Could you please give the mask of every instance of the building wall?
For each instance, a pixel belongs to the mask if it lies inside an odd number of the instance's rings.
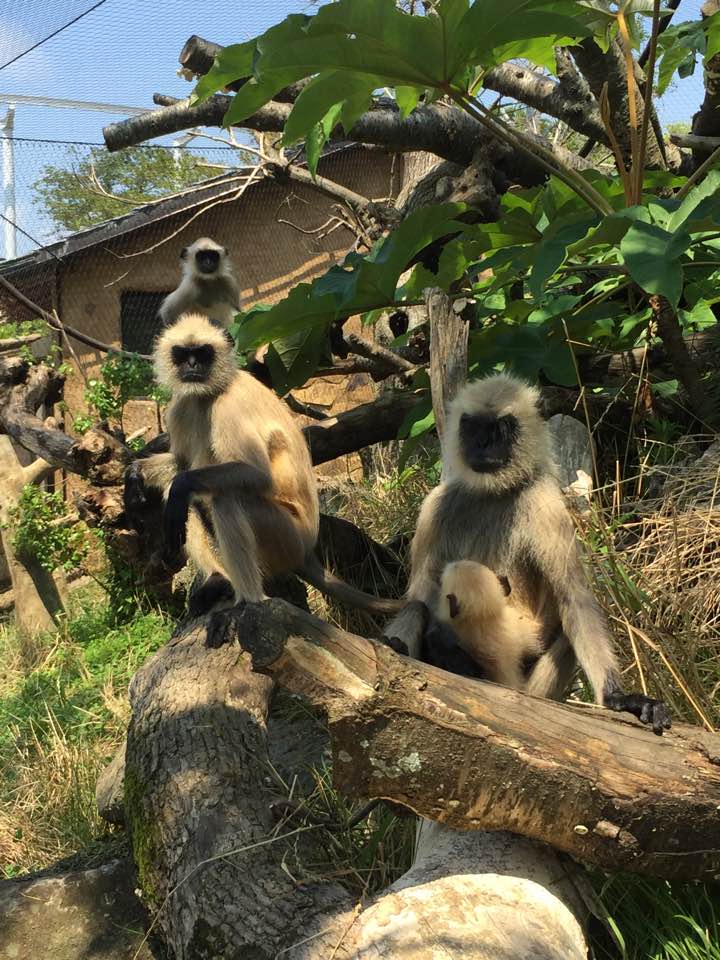
[[[258,302],[272,303],[282,298],[296,284],[321,274],[349,251],[355,235],[343,225],[328,233],[328,223],[336,212],[337,202],[309,185],[265,179],[249,186],[242,195],[212,202],[200,213],[180,213],[73,256],[62,268],[57,285],[57,309],[65,323],[110,344],[120,345],[120,302],[123,291],[165,292],[174,289],[179,279],[179,251],[199,236],[207,235],[228,247],[241,288],[241,303],[244,308]],[[375,150],[353,149],[323,157],[319,172],[372,200],[394,196],[400,183],[400,163],[394,158]],[[316,381],[302,394],[303,400],[324,405],[334,414],[371,398],[374,393],[367,376]],[[86,410],[83,396],[86,380],[97,375],[103,355],[75,342],[75,358],[69,358],[74,369],[66,385],[65,398],[70,414]],[[124,428],[128,434],[147,425],[147,439],[157,432],[155,405],[136,400],[127,406]],[[322,472],[357,473],[357,458],[347,458],[346,462],[328,466]]]

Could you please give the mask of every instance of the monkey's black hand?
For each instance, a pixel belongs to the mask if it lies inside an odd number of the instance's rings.
[[[645,696],[641,694],[626,694],[621,691],[616,691],[605,695],[604,702],[609,709],[620,712],[629,712],[638,718],[642,723],[652,725],[653,732],[658,735],[662,734],[664,730],[670,729],[672,721],[667,706],[663,702]]]
[[[423,637],[423,659],[428,663],[450,672],[470,677],[483,678],[484,674],[480,667],[460,645],[457,635],[449,625],[431,617]]]
[[[171,557],[176,556],[182,549],[186,540],[186,532],[192,489],[185,471],[177,474],[171,485],[164,513],[164,525],[165,551]]]
[[[383,635],[380,639],[380,642],[386,645],[399,654],[407,656],[409,653],[408,645],[398,637],[387,636]]]
[[[234,603],[235,593],[231,583],[226,577],[216,571],[209,576],[205,582],[196,589],[191,588],[188,604],[188,617],[200,617],[211,611],[219,602],[229,606]]]

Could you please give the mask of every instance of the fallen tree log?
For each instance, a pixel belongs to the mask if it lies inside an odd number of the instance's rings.
[[[529,955],[542,960],[584,960],[586,950],[581,925],[582,910],[573,889],[572,872],[549,847],[503,833],[455,832],[436,825],[423,825],[416,861],[408,872],[361,911],[351,895],[332,880],[318,880],[315,822],[276,824],[271,813],[275,801],[289,783],[307,781],[307,769],[321,758],[327,736],[308,725],[309,711],[278,711],[272,681],[251,669],[250,659],[237,644],[208,648],[202,621],[181,626],[173,640],[139,671],[130,687],[132,714],[127,740],[124,806],[143,897],[153,917],[151,932],[163,941],[177,960],[266,960],[281,956],[290,960],[356,960],[360,956],[375,960],[432,960],[441,949],[486,960]],[[107,774],[115,780],[123,756],[116,757]]]
[[[720,736],[681,724],[660,738],[635,721],[593,707],[540,700],[491,684],[479,684],[397,656],[387,648],[339,630],[278,600],[246,607],[231,618],[229,631],[253,656],[254,668],[274,677],[284,688],[304,696],[328,714],[333,747],[335,783],[346,793],[396,801],[424,817],[462,829],[507,830],[548,843],[580,859],[607,868],[671,878],[711,878],[720,873]]]

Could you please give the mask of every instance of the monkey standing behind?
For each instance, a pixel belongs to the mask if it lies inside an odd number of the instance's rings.
[[[402,602],[376,598],[352,587],[325,571],[313,553],[318,533],[319,509],[317,489],[309,452],[302,433],[286,405],[275,394],[237,366],[233,341],[222,325],[199,314],[186,314],[159,336],[154,355],[157,380],[173,391],[166,415],[171,451],[133,463],[126,482],[131,498],[135,489],[149,483],[163,488],[166,498],[165,516],[166,548],[171,554],[179,552],[185,542],[187,554],[208,585],[207,604],[214,600],[213,592],[229,578],[237,602],[263,599],[263,578],[294,571],[324,593],[372,613],[394,613]]]
[[[239,290],[227,249],[210,238],[204,237],[182,249],[180,256],[182,273],[180,285],[162,301],[159,313],[164,325],[171,324],[186,312],[197,311],[220,321],[227,329],[233,321],[240,308]]]
[[[610,708],[633,713],[659,733],[671,725],[666,705],[643,695],[625,695],[619,685],[617,665],[607,624],[587,583],[577,548],[574,527],[555,475],[549,429],[538,412],[538,391],[505,374],[466,384],[448,410],[443,452],[443,481],[424,499],[411,549],[411,573],[407,596],[410,602],[385,630],[392,646],[405,646],[413,657],[420,651],[428,614],[439,610],[440,582],[446,565],[459,560],[473,560],[508,580],[512,591],[508,601],[519,613],[540,625],[539,641],[543,652],[529,673],[525,690],[537,696],[559,699],[564,695],[579,662],[592,686],[597,702]]]
[[[540,625],[510,604],[508,600],[510,588],[506,579],[501,580],[488,567],[470,560],[449,563],[442,572],[436,617],[441,623],[448,624],[456,634],[460,645],[480,668],[485,679],[519,690],[525,687],[524,667],[538,658],[542,651],[540,643]]]

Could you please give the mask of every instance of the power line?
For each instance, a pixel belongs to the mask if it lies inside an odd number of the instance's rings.
[[[49,40],[53,38],[83,18],[90,13],[104,4],[108,0],[99,0],[95,4],[83,12],[28,48],[0,66],[0,70],[2,70],[19,60]]]

